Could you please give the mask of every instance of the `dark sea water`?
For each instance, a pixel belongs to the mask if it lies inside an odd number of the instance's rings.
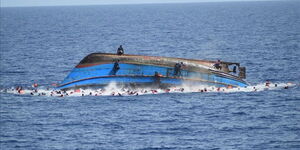
[[[2,90],[0,104],[0,149],[131,149],[250,149],[276,149],[280,150],[293,149],[300,149],[300,30],[300,2],[280,1],[276,2],[244,2],[136,5],[49,7],[1,8],[1,39],[0,86]],[[29,89],[33,82],[52,89],[51,84],[60,82],[83,57],[93,52],[114,52],[121,43],[125,49],[125,53],[155,56],[162,56],[229,61],[238,62],[247,67],[247,80],[252,86],[262,87],[262,90],[255,92],[251,88],[229,92],[180,92],[160,94],[151,94],[136,96],[85,96],[59,97],[22,95],[5,92],[5,90],[19,85]],[[264,88],[265,80],[280,84],[293,83],[287,90],[283,86],[271,89]]]

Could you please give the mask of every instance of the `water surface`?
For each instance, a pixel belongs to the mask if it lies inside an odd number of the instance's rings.
[[[29,88],[34,83],[51,88],[51,83],[59,83],[83,57],[92,52],[114,52],[121,43],[125,49],[125,53],[154,56],[161,56],[216,60],[239,62],[247,68],[247,81],[255,86],[263,86],[266,80],[280,84],[291,82],[297,84],[289,89],[277,88],[273,90],[224,92],[198,92],[155,94],[117,97],[113,96],[84,96],[60,97],[21,95],[1,92],[0,109],[0,149],[190,149],[300,149],[300,94],[299,90],[300,24],[300,2],[281,2],[237,2],[215,3],[135,5],[95,6],[49,7],[1,8],[0,44],[1,54],[1,89],[19,86]]]

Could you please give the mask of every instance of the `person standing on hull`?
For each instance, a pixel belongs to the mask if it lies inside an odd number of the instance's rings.
[[[124,50],[121,44],[117,50],[117,54],[119,55],[123,55],[124,54]]]

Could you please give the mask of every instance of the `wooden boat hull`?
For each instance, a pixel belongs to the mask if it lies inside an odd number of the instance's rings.
[[[176,86],[184,84],[193,86],[204,85],[220,87],[224,86],[243,87],[249,85],[239,77],[230,74],[213,68],[214,61],[208,61],[165,57],[158,57],[135,55],[119,55],[103,53],[93,53],[84,58],[71,72],[58,87],[58,89],[63,89],[88,87],[102,87],[108,85],[109,83],[114,82],[119,85],[132,86],[154,86],[163,87]],[[180,70],[180,74],[175,74],[174,64],[183,62],[183,66]],[[114,69],[116,60],[118,63],[119,69]],[[155,72],[159,74],[155,76]]]

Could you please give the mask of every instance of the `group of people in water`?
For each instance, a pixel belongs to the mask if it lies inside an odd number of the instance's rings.
[[[280,88],[287,89],[294,84],[288,83],[284,85],[279,85],[276,83],[271,83],[268,79],[262,87],[262,85],[258,86],[253,86],[249,88],[246,88],[234,87],[230,85],[226,87],[205,87],[199,88],[197,89],[196,87],[191,89],[191,87],[177,87],[150,89],[138,89],[140,88],[133,89],[129,88],[111,89],[101,88],[103,89],[75,89],[64,91],[66,90],[52,90],[48,88],[49,89],[39,89],[38,86],[33,85],[32,88],[24,88],[21,86],[17,86],[16,88],[8,89],[4,90],[8,93],[14,93],[23,95],[26,94],[34,96],[52,96],[56,97],[79,96],[135,96],[147,94],[158,94],[167,93],[198,92],[202,93],[209,92],[218,92],[243,91],[253,91],[253,92],[271,89],[274,88]]]

